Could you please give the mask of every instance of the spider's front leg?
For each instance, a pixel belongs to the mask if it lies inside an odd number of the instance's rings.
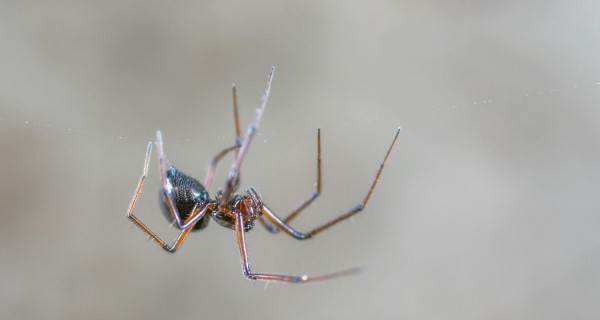
[[[182,228],[176,240],[170,244],[166,243],[159,235],[154,232],[136,216],[133,213],[138,200],[141,195],[143,186],[148,174],[149,167],[152,148],[152,142],[149,142],[147,147],[143,170],[143,172],[135,189],[127,211],[127,216],[129,220],[137,226],[152,239],[165,250],[169,252],[175,252],[185,241],[191,230],[192,230],[196,222],[189,223],[193,221],[197,221],[204,216],[207,208],[202,208],[202,210],[196,209],[193,212],[184,222],[184,224],[189,224],[188,228]]]
[[[242,267],[244,276],[251,280],[274,281],[292,283],[305,283],[326,280],[338,277],[357,273],[359,270],[358,268],[350,269],[330,274],[310,277],[306,275],[297,276],[293,275],[283,275],[263,273],[253,273],[251,270],[248,258],[245,239],[243,218],[241,213],[236,213],[235,233],[242,260]]]
[[[232,102],[234,118],[235,134],[236,134],[235,141],[235,145],[224,149],[215,155],[212,159],[209,166],[206,176],[204,180],[204,186],[207,190],[212,185],[218,164],[228,153],[235,150],[236,152],[236,157],[241,145],[241,138],[237,98],[236,87],[234,83],[232,86]]]
[[[236,157],[232,166],[229,171],[228,177],[222,197],[220,201],[220,205],[226,205],[229,201],[232,195],[236,190],[239,184],[239,177],[242,163],[253,139],[258,129],[268,101],[275,69],[275,67],[273,66],[267,80],[266,88],[261,98],[259,106],[256,111],[255,118],[253,122],[247,128],[246,133],[238,151],[236,153]]]

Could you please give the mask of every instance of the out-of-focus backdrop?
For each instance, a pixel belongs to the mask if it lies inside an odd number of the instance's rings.
[[[150,1],[2,1],[0,5],[0,315],[1,319],[595,319],[600,316],[600,34],[600,2],[588,1]],[[277,66],[272,95],[260,131],[244,166],[242,187],[255,186],[272,208],[283,215],[297,205],[314,189],[316,128],[323,128],[324,195],[293,224],[304,231],[354,206],[364,195],[397,125],[404,128],[377,190],[364,213],[311,240],[300,242],[283,235],[271,235],[258,226],[247,237],[253,269],[261,272],[320,274],[355,266],[365,268],[359,275],[311,285],[258,284],[243,279],[233,233],[212,223],[204,232],[194,234],[175,256],[165,253],[128,222],[124,214],[142,168],[145,147],[158,128],[163,130],[167,155],[180,169],[202,179],[211,155],[233,142],[230,83],[237,82],[243,125],[251,121],[271,65]],[[169,240],[176,235],[159,212],[156,159],[137,211],[140,217]],[[229,158],[216,183],[222,186]]]

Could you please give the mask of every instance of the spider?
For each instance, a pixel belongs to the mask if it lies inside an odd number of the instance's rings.
[[[135,189],[127,211],[127,218],[136,225],[166,251],[173,253],[183,245],[190,232],[204,229],[211,218],[224,227],[234,230],[242,261],[243,275],[252,280],[275,281],[294,283],[303,283],[331,278],[355,272],[356,268],[320,276],[300,276],[263,273],[255,273],[251,270],[246,247],[245,232],[251,231],[258,220],[269,232],[276,233],[281,231],[298,240],[309,239],[338,223],[351,217],[363,210],[367,204],[379,180],[385,164],[399,135],[400,127],[396,130],[393,140],[389,146],[366,195],[359,204],[345,213],[307,232],[300,232],[289,224],[295,218],[321,194],[321,138],[320,129],[317,130],[317,173],[316,190],[303,202],[285,218],[279,216],[265,204],[256,190],[251,187],[242,194],[236,193],[240,180],[240,171],[244,158],[257,131],[268,100],[275,68],[273,67],[268,77],[266,88],[261,98],[254,120],[249,126],[243,138],[241,136],[235,83],[232,88],[234,120],[236,136],[235,145],[224,149],[213,157],[203,184],[168,163],[163,148],[163,141],[160,129],[156,133],[155,144],[157,151],[160,179],[160,194],[161,208],[164,214],[180,231],[174,242],[169,244],[144,224],[133,212],[140,196],[148,172],[153,142],[148,142],[143,168],[143,172]],[[235,159],[229,171],[224,190],[219,190],[213,200],[206,189],[211,187],[218,163],[230,152],[234,152]]]

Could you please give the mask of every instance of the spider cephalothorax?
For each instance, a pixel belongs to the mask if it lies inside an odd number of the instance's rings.
[[[258,194],[255,189],[251,187],[244,195],[236,194],[233,195],[226,205],[219,205],[209,213],[214,220],[222,226],[232,229],[235,229],[236,214],[242,214],[244,230],[246,232],[251,230],[255,226],[255,221],[262,213],[262,203]],[[217,203],[218,203],[223,192],[219,192],[217,196]]]
[[[321,140],[320,130],[317,130],[317,177],[316,190],[303,202],[285,218],[281,218],[263,203],[258,193],[254,188],[249,188],[244,194],[235,194],[239,185],[241,165],[260,123],[269,95],[274,69],[274,67],[267,81],[267,86],[254,120],[250,125],[242,139],[240,132],[235,85],[233,89],[233,100],[236,135],[236,144],[221,151],[213,158],[203,184],[172,166],[168,166],[163,147],[162,134],[158,130],[155,143],[157,151],[161,181],[160,196],[161,206],[166,216],[180,231],[179,236],[171,245],[167,243],[132,213],[134,209],[147,176],[153,142],[148,143],[142,175],[135,190],[127,212],[127,217],[167,251],[174,252],[183,244],[191,231],[200,230],[207,226],[210,216],[220,225],[234,230],[242,259],[243,274],[250,280],[278,281],[296,283],[307,282],[326,279],[354,272],[355,269],[314,277],[255,273],[251,271],[246,248],[245,233],[253,228],[257,220],[261,222],[270,232],[275,233],[281,231],[299,240],[305,240],[362,211],[368,202],[381,175],[385,163],[399,135],[398,128],[366,195],[359,204],[345,213],[307,232],[300,232],[289,224],[295,218],[321,194]],[[215,200],[211,199],[207,190],[211,187],[218,163],[224,156],[235,150],[235,158],[223,191],[218,192]]]

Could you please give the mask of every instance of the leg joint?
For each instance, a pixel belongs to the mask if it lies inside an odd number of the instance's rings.
[[[257,280],[257,277],[251,272],[249,268],[245,267],[243,267],[243,274],[247,279],[252,280]]]
[[[186,225],[181,224],[181,222],[176,221],[175,223],[175,227],[176,226],[178,230],[182,231],[186,229],[185,226]]]
[[[304,275],[300,276],[294,276],[291,278],[291,282],[295,283],[299,283],[306,282],[308,280],[308,276],[307,275]]]
[[[350,211],[351,214],[355,214],[360,212],[366,207],[362,204],[359,204]]]
[[[168,252],[173,254],[174,253],[178,250],[177,246],[173,245],[166,245],[166,243],[163,247],[164,250]]]
[[[312,238],[312,233],[296,233],[292,236],[298,240],[307,240],[311,238]]]

